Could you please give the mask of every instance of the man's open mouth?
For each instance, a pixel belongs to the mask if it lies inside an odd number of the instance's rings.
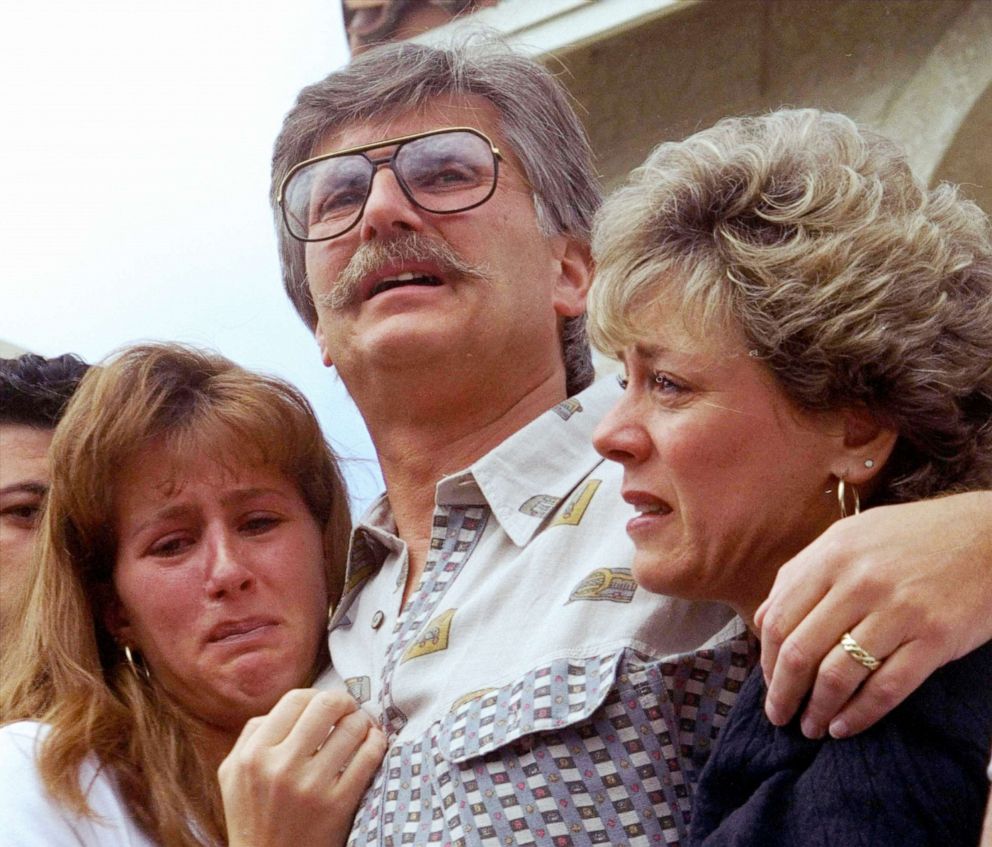
[[[388,290],[404,286],[419,286],[436,287],[443,284],[439,277],[412,272],[405,272],[378,281],[370,291],[369,299]]]

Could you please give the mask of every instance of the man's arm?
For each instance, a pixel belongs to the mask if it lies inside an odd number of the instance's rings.
[[[771,722],[784,725],[796,712],[807,692],[813,691],[802,718],[803,733],[815,738],[827,731],[839,738],[860,732],[889,712],[939,667],[992,639],[992,492],[972,492],[925,501],[877,508],[838,522],[781,568],[769,596],[759,609],[755,621],[761,630],[763,671],[769,688],[765,709]],[[871,673],[846,654],[838,644],[845,631],[883,664]]]

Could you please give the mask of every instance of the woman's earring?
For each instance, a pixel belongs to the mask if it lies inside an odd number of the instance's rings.
[[[847,486],[843,478],[839,478],[838,482],[837,491],[841,519],[848,517],[847,498]],[[856,486],[852,484],[850,488],[853,494],[853,514],[856,515],[860,513],[860,499],[858,490]]]
[[[136,659],[129,645],[124,645],[123,650],[126,661],[132,672],[139,681],[146,682],[150,682],[150,674],[147,667],[144,662]]]
[[[864,461],[864,467],[868,469],[872,469],[875,464],[874,459],[869,458]]]

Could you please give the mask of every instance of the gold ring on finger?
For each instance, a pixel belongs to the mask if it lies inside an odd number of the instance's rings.
[[[841,637],[840,644],[845,652],[866,669],[871,672],[877,670],[881,664],[881,660],[876,658],[862,647],[858,643],[848,631]]]

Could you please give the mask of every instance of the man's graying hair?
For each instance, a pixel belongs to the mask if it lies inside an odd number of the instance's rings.
[[[441,48],[406,42],[383,45],[355,58],[348,66],[303,89],[287,116],[274,146],[270,200],[275,214],[284,286],[298,313],[312,330],[316,327],[317,317],[306,277],[304,245],[286,232],[277,202],[278,189],[284,176],[294,165],[314,155],[315,148],[328,132],[422,107],[441,96],[476,96],[486,101],[498,112],[501,134],[521,164],[533,192],[539,225],[547,236],[566,234],[588,244],[593,216],[602,199],[586,134],[564,90],[547,70],[531,59],[514,53],[502,43],[488,38],[471,40]],[[591,384],[593,371],[583,316],[563,321],[562,344],[569,396]]]

